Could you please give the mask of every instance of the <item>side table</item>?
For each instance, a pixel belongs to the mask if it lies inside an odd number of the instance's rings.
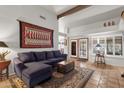
[[[95,63],[100,64],[98,63],[102,64],[105,64],[105,59],[104,55],[98,54],[96,54],[95,59]]]
[[[4,74],[5,74],[8,79],[9,75],[9,66],[11,62],[11,60],[2,60],[4,61],[0,61],[0,79],[1,81]],[[3,71],[6,70],[6,71],[3,75]]]

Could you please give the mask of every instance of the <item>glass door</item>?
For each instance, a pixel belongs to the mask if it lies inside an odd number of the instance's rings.
[[[77,57],[77,40],[71,40],[71,57]]]
[[[107,55],[113,55],[113,50],[114,52],[113,47],[113,37],[107,37],[107,42],[106,40],[107,44]]]
[[[115,55],[122,56],[122,36],[115,36]]]
[[[79,58],[89,59],[88,58],[88,39],[80,39],[79,42]]]

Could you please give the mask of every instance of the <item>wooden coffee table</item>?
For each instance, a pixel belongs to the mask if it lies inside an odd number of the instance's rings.
[[[65,74],[73,70],[74,70],[75,65],[74,62],[75,61],[62,61],[58,63],[57,66],[57,71],[61,73]]]

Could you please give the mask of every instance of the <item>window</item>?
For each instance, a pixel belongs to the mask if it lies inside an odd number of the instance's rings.
[[[122,37],[120,36],[116,36],[115,39],[115,55],[122,55]]]
[[[64,43],[65,37],[60,35],[59,36],[59,40],[58,49],[61,50],[62,53],[64,53]]]
[[[113,55],[113,38],[112,37],[108,37],[106,43],[107,41],[107,54],[109,55]]]
[[[112,37],[107,37],[93,38],[92,45],[93,43],[92,47],[93,46],[92,50],[93,48],[93,54],[95,54],[95,47],[97,43],[98,45],[98,43],[102,46],[102,50],[104,51],[101,51],[107,55],[116,56],[123,56],[123,47],[122,36],[110,36]]]
[[[66,52],[67,54],[67,46],[66,48],[67,42],[67,38],[66,40],[67,36],[67,28],[68,28],[65,24],[64,20],[61,18],[58,20],[58,48],[61,52],[62,53]]]
[[[97,38],[93,38],[93,54],[97,53],[95,52],[95,48],[98,42],[97,43]]]
[[[101,44],[103,55],[105,52],[105,47],[106,49],[105,42],[105,38],[100,38],[99,41],[100,46]]]

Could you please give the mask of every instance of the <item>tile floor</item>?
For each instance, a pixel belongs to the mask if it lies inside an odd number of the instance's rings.
[[[124,72],[124,67],[120,67],[108,65],[109,64],[103,65],[97,65],[93,63],[89,62],[85,62],[77,61],[75,58],[76,62],[75,60],[76,67],[77,65],[79,66],[92,69],[94,70],[94,72],[89,80],[85,86],[85,88],[124,88],[124,78],[121,77],[121,73]],[[6,85],[9,86],[11,85],[7,85],[10,83],[5,82],[8,80],[5,80],[4,84],[8,84]],[[2,86],[1,84],[0,82],[0,86]]]
[[[94,70],[94,72],[89,80],[85,86],[85,88],[124,88],[124,78],[121,77],[121,73],[123,73],[124,71],[124,67],[120,67],[108,65],[109,64],[103,65],[105,64],[99,64],[99,65],[89,62],[82,62],[76,61],[76,63],[81,63],[79,64],[83,67],[89,68]]]

